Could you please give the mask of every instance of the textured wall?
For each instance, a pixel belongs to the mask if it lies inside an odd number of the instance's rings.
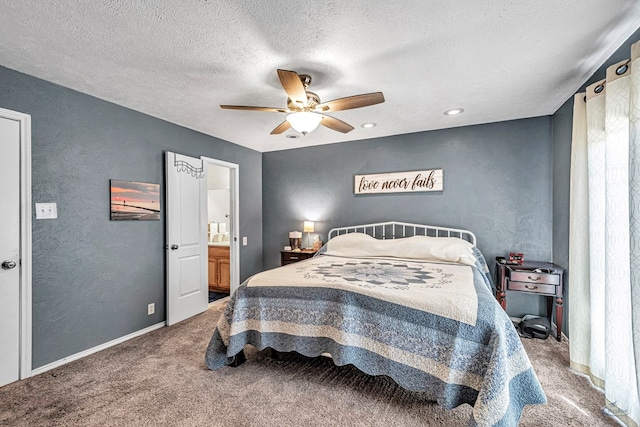
[[[369,140],[267,153],[263,153],[263,200],[264,266],[270,268],[279,265],[279,250],[288,243],[288,231],[302,230],[302,221],[308,219],[316,221],[316,231],[325,242],[327,233],[333,227],[388,220],[395,220],[467,228],[477,234],[478,244],[493,268],[495,256],[518,250],[524,252],[527,259],[550,261],[552,256],[552,183],[551,122],[549,117],[538,118],[412,134]],[[444,168],[444,192],[428,193],[354,196],[353,191],[353,174]],[[510,295],[508,311],[511,315],[538,314],[543,306],[539,298],[522,295]]]
[[[569,296],[568,279],[569,233],[569,211],[571,150],[573,99],[571,98],[552,116],[553,130],[553,262],[567,270],[565,277],[563,292],[565,298],[563,317],[563,333],[568,336],[569,327],[568,323],[569,309],[568,300]]]
[[[241,279],[262,269],[261,154],[50,83],[0,67],[0,107],[32,114],[33,202],[57,202],[58,220],[33,220],[33,364],[36,368],[165,320],[164,197],[162,193],[162,219],[158,221],[109,221],[109,178],[159,183],[164,194],[164,152],[169,150],[197,157],[201,155],[240,164],[240,233],[248,237],[249,245],[240,247]],[[156,303],[156,315],[147,316],[146,308],[151,301]]]

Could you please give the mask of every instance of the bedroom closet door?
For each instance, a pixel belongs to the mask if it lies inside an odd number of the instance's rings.
[[[208,309],[208,276],[207,271],[208,263],[206,231],[207,221],[207,213],[206,196],[206,171],[202,160],[170,152],[166,152],[166,219],[167,281],[167,325],[172,325]]]
[[[0,341],[2,350],[0,352],[0,387],[30,375],[31,312],[30,307],[30,247],[31,210],[30,205],[30,145],[28,141],[30,130],[30,119],[28,115],[0,109],[0,151],[2,155],[0,166],[0,199],[2,206],[0,214]]]

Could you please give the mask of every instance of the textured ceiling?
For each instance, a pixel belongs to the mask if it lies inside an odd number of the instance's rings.
[[[553,114],[640,25],[640,2],[628,0],[499,1],[493,0],[430,1],[422,0],[401,1],[305,0],[290,1],[124,0],[98,1],[82,0],[0,0],[0,65],[44,79],[255,150],[268,151]],[[275,73],[278,67],[312,75],[311,88],[323,101],[368,92],[383,91],[386,103],[332,114],[356,127],[345,135],[323,127],[298,139],[268,133],[286,118],[284,114],[219,109],[220,104],[286,107],[286,96]],[[466,112],[457,116],[444,116],[444,110],[462,106]],[[359,127],[365,121],[379,124],[370,130]]]

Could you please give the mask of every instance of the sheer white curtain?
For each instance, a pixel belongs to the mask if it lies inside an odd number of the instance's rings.
[[[586,94],[577,94],[574,100],[574,116],[571,167],[569,290],[569,324],[571,368],[590,376],[594,384],[604,389],[606,408],[628,426],[640,426],[640,139],[640,42],[632,46],[631,59],[614,65],[607,69],[606,79],[588,87]]]

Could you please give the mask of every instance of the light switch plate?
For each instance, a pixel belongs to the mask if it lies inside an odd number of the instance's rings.
[[[35,203],[36,219],[57,219],[57,203]]]

